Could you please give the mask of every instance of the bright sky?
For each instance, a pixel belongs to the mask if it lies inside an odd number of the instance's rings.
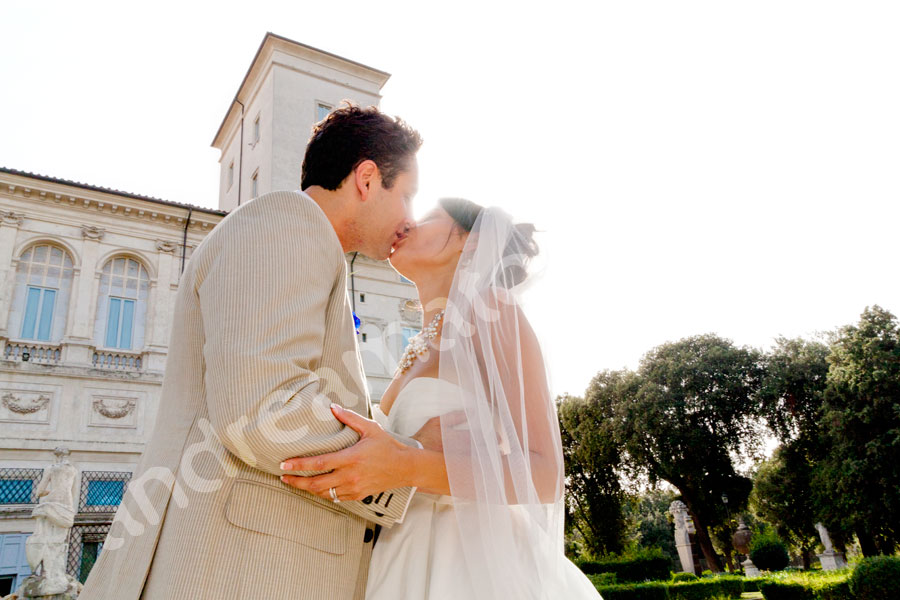
[[[266,30],[392,73],[381,107],[410,121],[427,140],[420,154],[421,181],[416,213],[423,214],[439,196],[456,195],[499,206],[545,230],[543,275],[531,291],[529,310],[550,357],[554,391],[580,394],[598,369],[636,367],[641,356],[655,344],[712,331],[741,343],[766,348],[776,335],[801,336],[855,321],[866,305],[877,304],[900,313],[900,172],[900,4],[893,2],[766,1],[490,2],[156,2],[150,3],[5,1],[0,38],[0,165],[205,206],[217,206],[218,152],[209,145]]]

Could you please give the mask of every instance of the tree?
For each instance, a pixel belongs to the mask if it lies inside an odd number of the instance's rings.
[[[678,497],[674,491],[657,488],[643,491],[630,497],[625,506],[625,515],[628,526],[627,535],[630,546],[636,549],[646,549],[659,548],[672,562],[672,568],[677,570],[679,559],[674,537],[674,523],[668,511],[671,504]]]
[[[593,400],[567,396],[559,399],[559,415],[567,480],[566,498],[567,516],[567,528],[576,530],[582,539],[588,552],[595,556],[620,552],[624,549],[625,521],[623,510],[624,494],[617,471],[620,463],[619,449],[609,430],[607,404]],[[609,385],[609,393],[617,393],[618,373],[605,373],[597,376],[591,385],[594,386],[598,379]]]
[[[770,459],[761,463],[755,473],[750,503],[756,515],[774,526],[778,536],[800,551],[804,569],[809,569],[811,564],[811,555],[818,543],[818,539],[814,524],[815,506],[810,490],[813,468],[805,455],[797,451],[796,445],[783,445],[778,448]]]
[[[829,347],[821,342],[779,337],[772,351],[764,359],[765,372],[758,394],[761,410],[770,428],[782,444],[770,459],[760,464],[754,478],[754,487],[751,503],[757,515],[775,526],[779,535],[801,553],[804,568],[810,568],[812,550],[817,546],[818,538],[814,523],[824,521],[838,546],[842,546],[846,536],[837,524],[826,519],[811,485],[815,472],[825,453],[822,437],[821,417],[829,368]]]
[[[736,346],[730,341],[708,333],[655,347],[642,360],[637,374],[627,390],[627,398],[617,403],[614,422],[616,435],[626,453],[625,460],[635,470],[646,473],[652,482],[665,480],[678,489],[693,518],[700,547],[711,569],[721,571],[722,567],[710,539],[709,528],[726,520],[727,514],[721,499],[727,493],[732,511],[741,510],[746,504],[752,485],[750,480],[736,472],[731,458],[746,455],[755,449],[754,420],[757,410],[754,398],[761,377],[760,354],[754,350]]]
[[[900,325],[893,314],[877,305],[864,310],[858,324],[846,326],[838,331],[833,341],[822,420],[826,455],[814,479],[822,510],[830,520],[855,531],[864,555],[892,554],[900,542]]]
[[[783,444],[799,439],[805,449],[812,450],[819,445],[821,432],[819,424],[829,368],[828,357],[831,349],[825,344],[800,338],[790,339],[779,337],[772,351],[763,358],[764,373],[758,393],[762,413],[773,432]]]

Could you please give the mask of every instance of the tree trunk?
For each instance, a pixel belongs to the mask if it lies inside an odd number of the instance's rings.
[[[714,549],[706,527],[702,524],[695,521],[695,526],[697,534],[697,540],[710,568],[710,570],[717,573],[722,572],[722,568],[717,555]]]
[[[811,549],[805,546],[801,548],[802,566],[803,570],[808,571],[811,567]]]
[[[726,552],[725,556],[726,566],[727,570],[732,573],[736,572],[733,562],[732,557],[732,552]]]
[[[860,544],[863,555],[866,557],[876,556],[878,553],[874,538],[864,527],[861,526],[856,528],[855,532]]]
[[[696,539],[707,562],[711,571],[718,573],[722,571],[722,566],[714,549],[706,526],[699,518],[693,509],[689,498],[682,493],[682,497],[693,519],[696,532]]]

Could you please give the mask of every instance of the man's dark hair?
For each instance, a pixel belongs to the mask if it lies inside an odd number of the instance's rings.
[[[337,190],[342,181],[360,164],[366,160],[373,160],[380,171],[383,187],[390,190],[396,177],[410,166],[410,159],[416,154],[422,143],[419,133],[399,118],[389,117],[375,107],[361,108],[348,102],[346,106],[336,109],[314,127],[302,164],[301,185],[302,191],[315,184],[329,190]]]

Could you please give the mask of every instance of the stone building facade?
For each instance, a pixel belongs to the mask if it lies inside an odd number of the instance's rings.
[[[127,481],[153,428],[169,339],[172,307],[183,267],[192,251],[226,214],[222,211],[174,203],[7,169],[0,170],[0,436],[0,595],[28,573],[23,544],[32,527],[30,512],[36,501],[34,492],[44,468],[54,462],[53,448],[67,446],[80,475],[80,496],[69,566],[76,573],[95,556]]]
[[[231,209],[271,190],[297,188],[303,151],[312,126],[346,98],[364,105],[377,104],[388,74],[272,34],[266,35],[212,143],[221,151],[219,209],[203,208],[0,167],[0,482],[0,598],[29,574],[23,544],[33,528],[34,491],[44,469],[54,462],[53,448],[66,446],[78,471],[80,495],[69,547],[69,572],[84,581],[100,549],[113,515],[154,425],[170,335],[174,301],[182,269],[199,243]],[[379,400],[408,337],[422,328],[414,286],[384,262],[350,254],[348,289],[360,320],[360,347],[373,401]]]

